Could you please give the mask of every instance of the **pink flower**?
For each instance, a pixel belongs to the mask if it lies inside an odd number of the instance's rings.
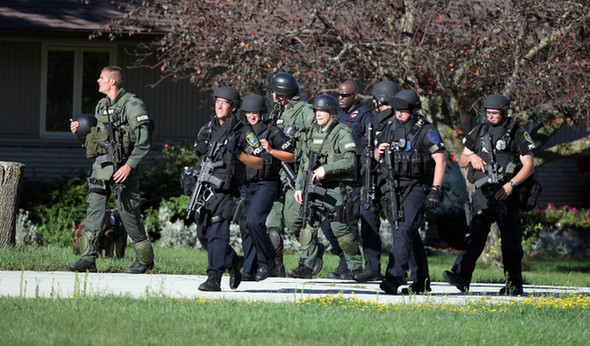
[[[164,144],[164,148],[168,148],[169,145],[168,144]]]
[[[451,155],[451,161],[454,163],[458,162],[457,161],[456,157],[453,155]]]

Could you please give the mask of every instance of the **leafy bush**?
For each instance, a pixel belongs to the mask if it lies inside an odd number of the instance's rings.
[[[80,222],[85,216],[87,206],[86,197],[88,189],[87,181],[80,178],[74,178],[70,179],[60,179],[51,183],[35,182],[24,182],[20,201],[19,208],[29,213],[30,222],[37,227],[38,241],[40,245],[52,244],[60,246],[71,246],[72,232],[71,234],[72,221]]]
[[[160,153],[154,160],[152,164],[146,169],[142,169],[142,184],[141,189],[144,208],[151,207],[159,208],[159,203],[162,198],[168,198],[172,196],[177,196],[181,194],[180,181],[180,175],[185,166],[192,167],[196,166],[197,158],[194,152],[192,144],[184,143],[185,144],[175,145],[165,144]]]

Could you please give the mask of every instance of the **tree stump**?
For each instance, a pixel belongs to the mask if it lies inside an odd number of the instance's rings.
[[[0,247],[14,246],[15,242],[15,227],[19,193],[25,165],[17,162],[6,162],[0,161]]]

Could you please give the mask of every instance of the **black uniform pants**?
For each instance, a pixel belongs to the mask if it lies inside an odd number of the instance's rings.
[[[267,231],[266,220],[271,210],[279,188],[278,181],[259,181],[257,182],[248,182],[241,187],[241,196],[245,198],[246,202],[240,223],[240,229],[244,254],[244,273],[254,273],[258,262],[266,263],[274,257],[273,247]]]
[[[239,260],[238,256],[234,249],[229,245],[230,231],[230,220],[226,220],[222,218],[219,222],[212,223],[211,218],[215,216],[221,216],[223,212],[229,203],[233,203],[233,196],[228,194],[224,196],[222,200],[213,213],[201,209],[201,213],[195,213],[195,221],[197,225],[197,237],[208,253],[208,264],[207,271],[216,271],[221,275],[227,269],[231,268],[231,266]]]
[[[392,222],[393,238],[393,244],[391,249],[385,279],[391,282],[398,286],[402,284],[404,278],[406,278],[410,263],[413,257],[416,262],[416,276],[412,275],[413,281],[423,282],[429,278],[427,258],[422,240],[419,233],[419,229],[422,224],[425,209],[424,205],[427,193],[421,185],[414,186],[402,203],[404,215],[403,221],[399,222],[397,229]]]
[[[522,259],[523,255],[521,217],[520,217],[518,200],[516,196],[512,196],[504,203],[500,203],[498,208],[493,203],[490,208],[476,212],[473,217],[470,228],[470,233],[466,240],[466,244],[453,265],[452,270],[455,273],[470,281],[477,261],[485,247],[490,228],[493,222],[497,222],[500,231],[501,241],[501,248],[505,274],[507,277],[507,284],[517,288],[522,288]],[[474,210],[477,210],[477,205],[474,205]]]

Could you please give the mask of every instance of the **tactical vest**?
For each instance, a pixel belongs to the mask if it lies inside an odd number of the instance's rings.
[[[259,169],[247,166],[246,167],[246,182],[256,181],[270,180],[274,181],[279,180],[281,167],[280,161],[264,151],[262,155],[263,161],[263,166]],[[278,133],[282,131],[277,127],[272,125],[272,123],[267,123],[262,121],[252,127],[259,139],[267,139],[271,146],[274,144],[272,140],[277,137]]]
[[[237,184],[232,182],[234,178],[243,176],[243,165],[237,164],[238,159],[233,152],[233,147],[231,151],[228,146],[234,146],[239,139],[238,137],[243,126],[243,123],[232,116],[232,123],[227,124],[230,128],[218,128],[215,134],[213,132],[213,118],[202,130],[208,150],[207,154],[213,162],[223,161],[223,165],[214,169],[212,174],[224,182],[220,187],[218,191],[227,192],[233,188],[237,188]],[[222,134],[218,132],[225,130]],[[203,156],[201,160],[205,158]]]
[[[339,131],[347,131],[347,126],[339,123],[335,118],[327,131],[321,131],[320,127],[316,124],[309,128],[307,138],[307,146],[310,151],[320,151],[319,159],[315,166],[320,166],[343,159],[345,152],[341,152],[340,147],[337,143],[333,143]],[[355,169],[337,176],[331,176],[329,180],[353,182],[357,181],[357,169]],[[330,181],[320,181],[319,185],[330,185]],[[351,143],[353,147],[356,147],[351,133]],[[315,169],[310,166],[309,169]]]
[[[393,172],[391,172],[395,177],[402,178],[425,184],[431,184],[433,178],[435,163],[430,152],[423,153],[418,150],[421,143],[414,143],[427,121],[422,117],[418,115],[411,130],[405,134],[405,129],[401,126],[396,127],[389,131],[388,138],[388,142],[392,144],[392,152]],[[400,140],[394,142],[394,138],[404,139],[401,143]],[[389,121],[392,123],[397,120],[393,118]],[[402,136],[398,135],[403,132]]]
[[[94,159],[107,153],[106,149],[99,145],[99,140],[105,143],[109,142],[108,136],[105,127],[105,123],[113,122],[114,130],[115,142],[121,144],[124,160],[131,154],[136,139],[135,138],[134,130],[128,121],[127,117],[122,119],[121,115],[129,100],[134,94],[125,92],[117,102],[115,106],[110,106],[110,102],[101,101],[97,107],[103,110],[96,115],[98,122],[97,126],[91,128],[90,132],[85,139],[86,155],[88,159]]]
[[[491,155],[493,153],[498,169],[498,173],[503,175],[503,179],[500,183],[505,183],[512,179],[522,167],[522,163],[520,162],[518,152],[515,141],[513,140],[518,128],[518,120],[511,118],[507,118],[508,123],[505,126],[506,130],[502,136],[494,142],[492,142],[493,148],[487,148],[486,143],[486,136],[492,136],[489,132],[489,124],[485,123],[479,126],[476,130],[476,139],[474,152],[481,157],[486,163],[492,162]],[[470,165],[467,176],[470,183],[474,183],[485,176],[485,173],[475,169]]]

